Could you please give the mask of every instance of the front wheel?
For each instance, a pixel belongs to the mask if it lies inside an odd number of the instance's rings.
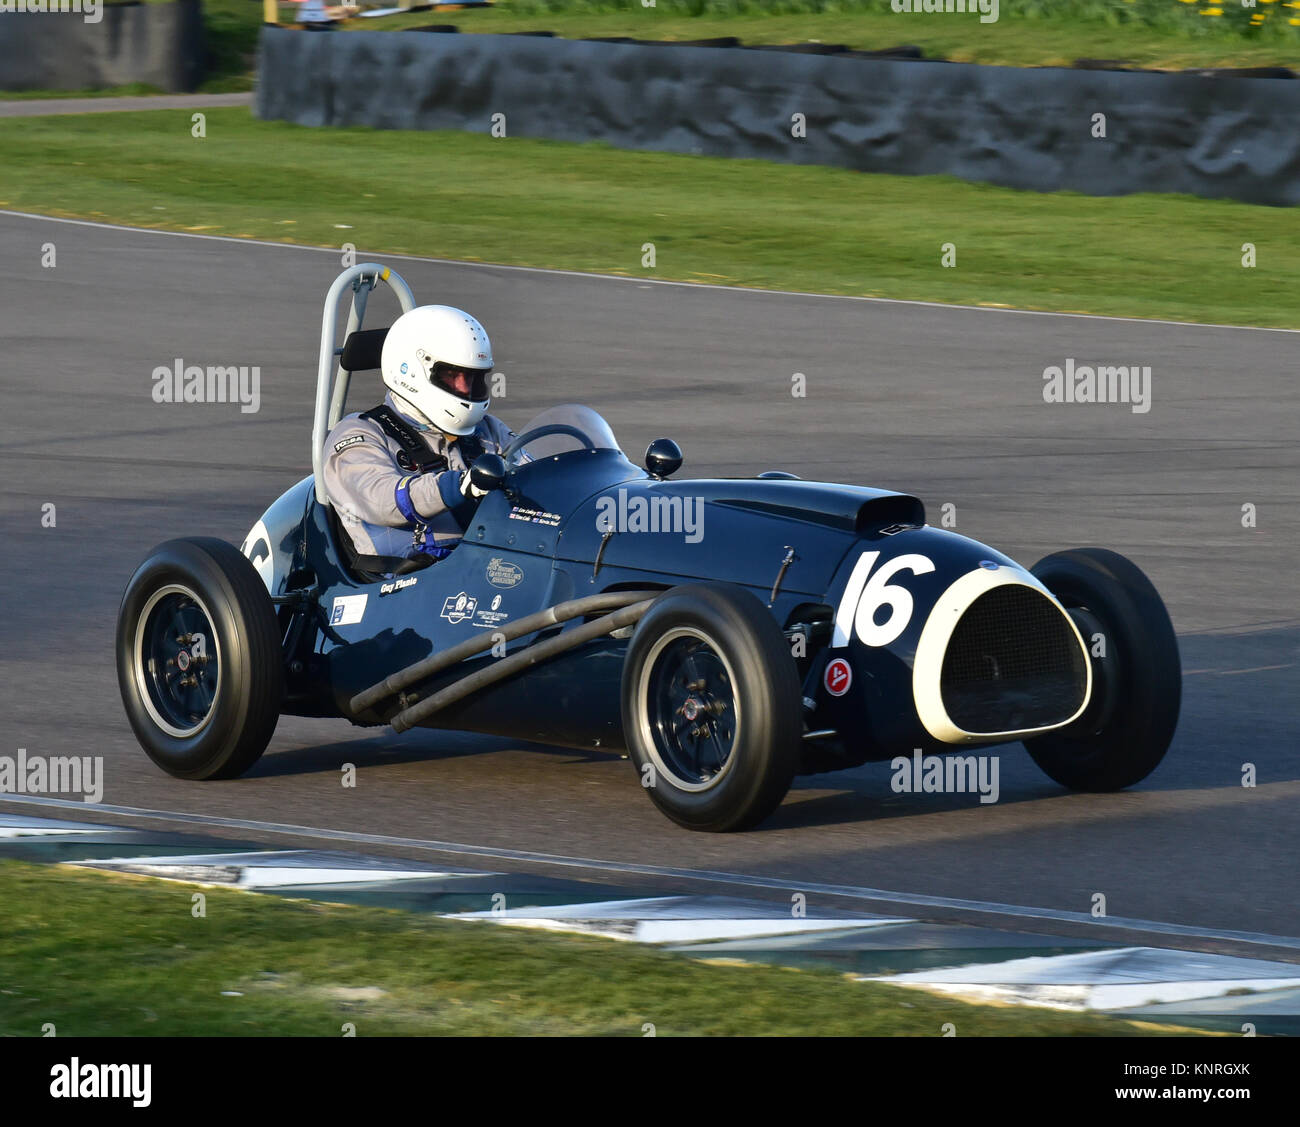
[[[796,666],[782,632],[764,605],[747,590],[722,583],[675,587],[661,595],[641,619],[628,650],[622,680],[622,715],[626,744],[650,798],[671,820],[690,829],[719,832],[749,828],[764,820],[782,801],[795,775],[801,738],[801,691]]]
[[[120,691],[128,719],[143,749],[154,763],[173,776],[186,779],[233,778],[245,772],[259,759],[275,730],[283,694],[283,669],[279,629],[268,593],[249,560],[227,542],[209,538],[177,539],[161,544],[132,576],[121,603],[116,634],[116,660]]]
[[[1031,571],[1071,614],[1089,652],[1093,677],[1092,699],[1082,716],[1067,727],[1024,742],[1032,758],[1053,780],[1071,789],[1083,791],[1115,791],[1142,781],[1160,763],[1173,737],[1179,716],[1181,695],[1181,666],[1176,635],[1163,602],[1147,576],[1127,558],[1106,549],[1088,548],[1055,553],[1041,560]]]

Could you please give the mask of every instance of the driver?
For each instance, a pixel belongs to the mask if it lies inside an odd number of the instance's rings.
[[[486,413],[490,403],[487,382],[493,367],[491,345],[483,326],[466,311],[434,304],[403,313],[389,329],[381,351],[381,376],[389,391],[381,406],[342,418],[327,436],[323,476],[326,491],[357,554],[357,566],[366,571],[391,572],[393,558],[446,557],[463,535],[484,492],[470,482],[469,467],[481,453],[500,453],[515,436],[500,420]]]

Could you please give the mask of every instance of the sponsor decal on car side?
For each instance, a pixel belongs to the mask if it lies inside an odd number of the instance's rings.
[[[553,527],[558,526],[562,519],[561,514],[547,512],[543,510],[520,505],[513,505],[508,515],[508,519],[527,521]]]
[[[492,586],[503,589],[513,588],[522,581],[524,574],[520,567],[512,563],[503,561],[501,557],[493,557],[488,562],[486,569],[486,578]]]
[[[470,596],[462,590],[458,594],[446,597],[440,616],[447,619],[451,624],[458,624],[473,617],[477,607],[477,598]]]
[[[837,658],[829,662],[826,667],[823,679],[826,690],[831,697],[842,697],[847,692],[852,682],[852,672],[849,663],[843,659]]]
[[[333,600],[330,626],[353,624],[361,622],[364,614],[368,599],[368,592],[359,595],[337,596]]]
[[[490,604],[490,610],[479,610],[475,617],[474,626],[490,628],[497,626],[509,618],[509,612],[499,610],[504,598],[499,594],[493,597]]]

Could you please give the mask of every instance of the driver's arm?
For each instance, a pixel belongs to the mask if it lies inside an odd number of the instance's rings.
[[[392,527],[403,527],[414,521],[427,522],[444,512],[450,512],[463,529],[470,521],[475,503],[462,492],[463,471],[451,469],[434,474],[414,475],[402,470],[396,463],[381,438],[363,426],[340,429],[330,435],[324,467],[325,489],[335,505],[350,516],[370,523]]]

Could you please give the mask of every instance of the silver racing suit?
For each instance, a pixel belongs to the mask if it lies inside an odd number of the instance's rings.
[[[386,431],[380,422],[354,414],[343,417],[327,436],[323,476],[325,489],[358,556],[410,558],[424,552],[443,559],[461,538],[477,505],[462,494],[460,484],[467,462],[462,448],[465,440],[423,425],[398,410],[390,393],[384,405],[399,414],[403,422],[416,429],[430,451],[428,460],[446,468],[423,473],[412,464],[401,443]],[[486,453],[500,453],[515,435],[498,419],[488,414],[480,421],[473,437]]]

